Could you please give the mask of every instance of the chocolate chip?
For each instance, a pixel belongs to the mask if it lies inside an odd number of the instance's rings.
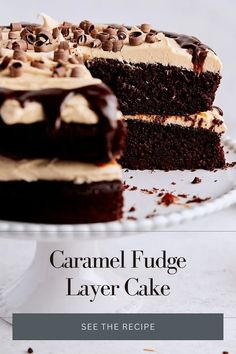
[[[93,48],[101,48],[102,47],[102,43],[100,39],[96,39],[89,45]]]
[[[121,40],[125,40],[127,37],[127,33],[123,31],[118,31],[118,33],[117,34],[119,39]]]
[[[12,48],[13,50],[20,49],[24,51],[28,50],[27,49],[27,44],[25,40],[21,39],[20,40],[14,41],[12,44]]]
[[[75,30],[73,31],[74,39],[74,40],[78,41],[77,40],[80,35],[84,35],[84,33],[85,35],[84,30],[80,29]]]
[[[60,43],[58,48],[61,49],[65,50],[69,50],[69,43],[67,41],[64,41],[60,42]]]
[[[18,37],[18,36],[17,32],[9,31],[8,36],[9,39],[17,39]]]
[[[53,38],[56,39],[58,36],[59,38],[59,36],[61,32],[59,28],[57,27],[55,28],[53,28],[52,33]]]
[[[58,49],[58,50],[54,52],[54,61],[60,61],[67,62],[69,58],[69,51],[67,50],[62,49]]]
[[[70,33],[70,28],[67,26],[63,26],[61,30],[61,32],[64,37],[68,37]]]
[[[63,22],[63,26],[70,27],[72,27],[73,24],[71,22],[65,21]]]
[[[6,69],[11,61],[11,58],[7,56],[5,56],[2,61],[0,65],[0,71],[2,71]]]
[[[118,32],[125,32],[127,35],[129,31],[128,30],[125,26],[119,26],[118,28]]]
[[[44,69],[45,67],[45,65],[43,61],[38,60],[34,60],[31,62],[31,66],[39,69]]]
[[[25,39],[27,42],[28,43],[32,45],[34,45],[34,44],[36,41],[36,36],[29,32],[28,34],[27,32]]]
[[[52,43],[53,39],[53,38],[52,34],[48,31],[46,30],[42,30],[44,31],[39,32],[36,37],[36,39],[41,41],[45,43]]]
[[[81,22],[79,26],[80,28],[84,30],[86,34],[92,33],[90,32],[94,29],[94,25],[90,22],[91,21],[85,20]]]
[[[9,69],[10,69],[10,76],[13,77],[17,77],[21,76],[23,72],[23,68],[21,63],[20,62],[16,62],[12,64]]]
[[[10,30],[13,31],[21,31],[22,29],[22,25],[19,23],[11,23],[10,26]]]
[[[96,37],[98,39],[103,43],[109,39],[109,34],[104,32],[100,32],[102,33],[98,33]]]
[[[79,45],[83,45],[81,46],[90,45],[92,43],[93,39],[91,36],[84,34],[82,35],[80,35],[77,39],[78,46]]]
[[[92,38],[96,38],[96,37],[98,33],[99,32],[95,29],[93,29],[90,34],[92,37]]]
[[[113,42],[110,40],[108,40],[102,43],[102,49],[105,51],[112,51],[113,47]]]
[[[111,26],[108,26],[105,30],[104,28],[104,32],[109,34],[110,35],[116,35],[117,33],[117,29]]]
[[[16,49],[15,51],[14,49],[13,55],[13,59],[18,60],[24,62],[28,61],[27,60],[27,57],[25,52],[24,51],[20,49]]]
[[[136,46],[140,45],[144,42],[144,38],[142,32],[136,31],[135,32],[131,32],[129,38],[129,42],[131,46]]]
[[[46,42],[39,40],[35,42],[34,47],[35,52],[49,52],[53,50],[53,48],[52,44],[47,44]]]
[[[79,77],[83,76],[84,72],[84,71],[83,67],[74,67],[71,72],[71,77]]]
[[[122,40],[117,40],[113,42],[113,49],[112,47],[113,52],[116,52],[121,51],[122,47],[123,49],[123,45],[124,45]]]
[[[32,354],[34,352],[32,348],[30,346],[27,351],[28,354]]]
[[[149,33],[151,29],[151,25],[149,24],[141,24],[141,31],[145,33]]]
[[[156,35],[155,34],[150,32],[150,33],[147,34],[145,38],[145,41],[148,43],[152,43],[156,42]]]

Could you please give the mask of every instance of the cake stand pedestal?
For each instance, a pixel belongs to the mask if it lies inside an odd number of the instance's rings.
[[[30,266],[23,276],[6,289],[0,290],[0,317],[12,324],[12,313],[93,313],[103,312],[101,313],[137,312],[142,305],[142,301],[124,294],[121,290],[124,280],[117,274],[117,270],[105,269],[87,269],[83,268],[77,269],[57,269],[52,266],[50,262],[50,256],[54,250],[59,250],[64,251],[64,256],[58,256],[56,261],[58,265],[64,260],[64,257],[101,257],[99,244],[100,240],[81,240],[77,236],[74,241],[65,242],[57,241],[37,241],[35,256]],[[72,284],[74,289],[73,294],[79,291],[81,285],[90,285],[119,284],[120,286],[115,296],[104,296],[99,293],[93,302],[94,295],[86,296],[67,296],[68,290],[68,282],[67,278],[73,278]]]

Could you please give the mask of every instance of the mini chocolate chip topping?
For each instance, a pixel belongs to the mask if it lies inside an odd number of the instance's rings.
[[[51,33],[49,31],[45,30],[41,30],[36,36],[36,39],[46,43],[52,43],[53,39],[53,37]]]
[[[151,29],[152,26],[149,24],[142,24],[141,27],[141,31],[145,33],[149,33]]]
[[[62,49],[58,49],[58,50],[54,52],[54,61],[60,61],[67,62],[69,58],[69,51],[67,50]]]
[[[119,40],[119,39],[113,42],[113,49],[112,47],[113,52],[117,52],[122,50],[120,49],[122,49],[124,44],[123,41],[124,40]]]
[[[32,354],[34,352],[32,348],[30,346],[27,351],[28,354]]]
[[[81,22],[79,26],[81,28],[84,30],[86,34],[90,34],[91,32],[95,27],[90,21],[86,20],[85,20]]]
[[[127,37],[127,32],[123,31],[118,31],[117,34],[119,39],[121,40],[125,40]]]
[[[141,45],[144,41],[144,37],[142,32],[136,31],[132,32],[131,32],[129,36],[129,41],[130,45],[135,46]]]
[[[106,39],[106,41],[102,43],[102,49],[105,51],[112,51],[113,49],[113,43],[112,41],[108,39],[107,41]]]
[[[74,67],[71,72],[71,77],[79,77],[83,76],[84,71],[83,67],[81,67],[77,66],[79,67]]]
[[[93,48],[101,48],[102,47],[102,43],[100,39],[95,39],[91,44],[90,46]]]
[[[20,62],[17,62],[13,63],[10,67],[10,76],[13,77],[18,77],[22,75],[23,73],[23,68],[21,63]]]
[[[93,29],[90,34],[93,38],[97,38],[96,37],[98,33],[98,31],[99,30]]]
[[[60,42],[58,49],[69,50],[69,43],[67,41],[64,41]]]
[[[12,48],[13,50],[20,49],[24,51],[27,51],[27,44],[25,40],[21,39],[20,40],[14,41],[12,44]]]
[[[116,35],[117,33],[117,29],[111,26],[108,26],[105,30],[104,28],[104,32],[109,34],[110,35]]]
[[[16,49],[15,51],[14,49],[13,58],[13,59],[18,60],[24,62],[28,61],[27,60],[27,57],[25,52],[24,51],[20,49]]]
[[[17,32],[9,31],[8,36],[9,39],[17,39],[18,37],[18,33]]]
[[[37,40],[34,44],[34,48],[35,52],[49,52],[53,50],[53,48],[52,44],[46,42],[41,40]]]
[[[55,28],[53,28],[52,35],[55,40],[57,37],[59,37],[59,36],[61,32],[59,28],[57,27]]]
[[[100,32],[102,33],[98,33],[96,37],[98,39],[103,43],[107,40],[109,39],[109,34],[104,32]]]
[[[22,26],[21,23],[11,23],[10,26],[10,30],[13,31],[21,31],[22,30]]]
[[[0,71],[1,71],[5,70],[8,66],[11,60],[11,58],[7,56],[5,56],[2,61],[0,65]]]
[[[145,38],[145,41],[148,43],[152,43],[156,42],[156,35],[153,33],[149,32],[149,34],[148,32]]]

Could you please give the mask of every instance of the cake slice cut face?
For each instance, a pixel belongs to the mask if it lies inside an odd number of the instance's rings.
[[[111,90],[98,79],[94,79],[83,64],[83,60],[70,51],[68,43],[62,38],[61,31],[54,40],[49,26],[40,30],[39,42],[46,38],[47,48],[34,51],[33,45],[23,38],[22,31],[28,37],[36,38],[36,28],[24,27],[20,28],[16,45],[25,46],[24,50],[7,48],[4,36],[9,36],[9,29],[3,30],[3,39],[0,46],[0,196],[1,202],[0,219],[19,221],[55,224],[104,222],[117,220],[122,217],[123,201],[122,167],[115,161],[121,154],[125,141],[125,124],[118,109],[118,102]],[[38,42],[39,47],[44,46]],[[14,40],[10,44],[14,46]]]
[[[139,115],[130,115],[124,116],[128,126],[128,137],[124,153],[121,159],[122,166],[131,169],[156,169],[167,170],[202,169],[211,170],[224,167],[225,163],[224,152],[221,143],[221,136],[226,129],[221,110],[215,107],[210,111],[192,115],[178,116]]]

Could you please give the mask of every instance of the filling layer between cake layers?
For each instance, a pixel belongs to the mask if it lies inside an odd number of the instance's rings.
[[[99,80],[95,80],[84,66],[79,63],[59,62],[40,53],[32,59],[29,53],[25,53],[26,61],[14,59],[15,50],[12,57],[4,56],[0,61],[0,197],[2,202],[0,208],[0,218],[9,220],[48,223],[84,223],[103,222],[117,220],[122,217],[123,198],[122,194],[123,190],[121,166],[114,160],[119,157],[123,149],[125,138],[125,127],[119,111],[116,97],[112,94],[111,90]],[[64,75],[61,77],[54,73],[63,68]],[[36,58],[41,67],[33,67]],[[14,70],[20,69],[22,74],[18,75]]]
[[[132,116],[124,116],[128,126],[128,135],[125,150],[121,160],[122,166],[131,169],[160,169],[164,170],[187,169],[193,169],[200,168],[210,170],[224,167],[225,163],[224,152],[221,143],[221,136],[226,130],[221,110],[215,107],[210,111],[204,112],[197,114],[181,116],[136,115]]]

